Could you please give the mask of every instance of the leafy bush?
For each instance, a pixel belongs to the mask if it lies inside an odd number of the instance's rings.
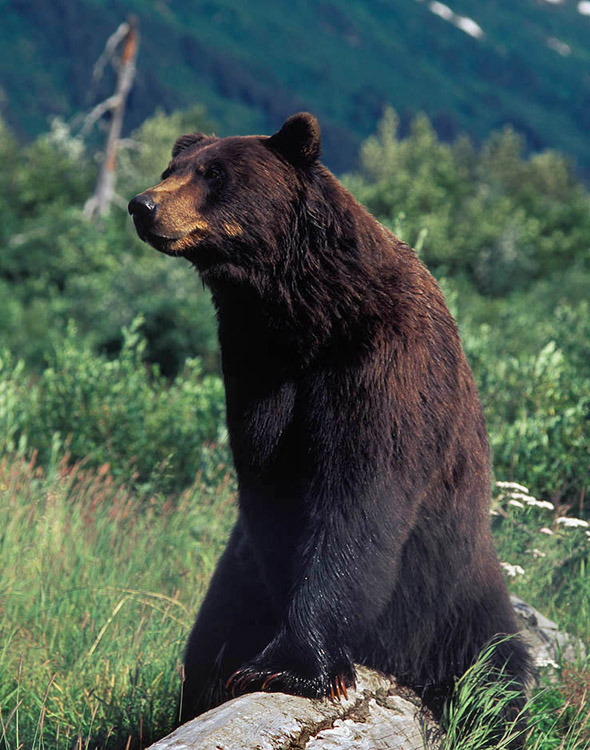
[[[524,481],[540,496],[558,503],[574,505],[582,512],[589,488],[590,462],[587,440],[587,426],[590,420],[590,360],[588,345],[590,334],[590,311],[586,299],[574,304],[561,301],[553,308],[554,301],[542,294],[544,284],[534,286],[527,292],[513,295],[500,304],[481,297],[465,286],[444,278],[442,285],[453,312],[459,321],[465,350],[478,384],[494,455],[494,468],[497,476]],[[590,273],[584,277],[590,284]]]
[[[217,376],[204,376],[199,360],[187,360],[183,374],[174,383],[168,383],[155,368],[149,368],[143,363],[145,344],[138,332],[142,320],[138,318],[132,326],[124,331],[124,342],[119,358],[112,360],[94,354],[87,344],[79,340],[72,325],[51,356],[49,365],[37,378],[23,377],[24,366],[5,352],[0,373],[0,431],[4,438],[3,452],[18,450],[23,454],[34,450],[41,465],[50,465],[66,451],[72,461],[84,460],[88,466],[109,465],[115,476],[134,476],[139,483],[155,483],[160,491],[179,489],[191,483],[198,471],[214,468],[216,460],[228,460],[224,423],[224,396],[222,383]]]
[[[139,129],[120,153],[117,189],[123,195],[99,228],[85,218],[82,207],[93,189],[97,171],[87,145],[62,121],[54,120],[51,132],[30,145],[19,148],[6,128],[0,125],[0,171],[1,198],[0,203],[0,292],[0,322],[3,334],[2,344],[39,370],[44,367],[49,350],[64,335],[68,319],[74,319],[79,332],[96,350],[115,355],[122,345],[121,328],[129,325],[138,312],[144,315],[145,356],[148,362],[159,364],[162,372],[170,378],[179,372],[187,357],[201,356],[208,372],[217,370],[216,333],[213,310],[208,294],[180,262],[172,264],[139,241],[125,209],[127,201],[134,193],[155,183],[170,157],[171,146],[180,131],[212,129],[202,109],[168,115],[158,112]]]
[[[529,157],[523,157],[523,139],[509,128],[492,135],[479,151],[463,136],[450,145],[439,141],[426,116],[417,116],[406,139],[398,139],[398,118],[390,108],[380,123],[378,133],[366,141],[361,150],[361,172],[346,178],[347,185],[375,215],[414,246],[421,245],[424,261],[437,273],[466,275],[481,293],[500,296],[525,288],[535,279],[545,278],[575,262],[588,269],[590,265],[590,196],[575,176],[566,158],[551,151]]]

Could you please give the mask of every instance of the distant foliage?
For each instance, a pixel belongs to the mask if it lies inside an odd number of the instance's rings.
[[[398,118],[390,108],[385,113],[377,134],[366,141],[361,150],[361,172],[347,179],[349,186],[368,209],[414,246],[420,244],[423,259],[432,270],[453,275],[464,274],[480,293],[501,296],[530,286],[536,279],[545,278],[573,264],[590,272],[590,195],[578,181],[565,157],[550,151],[530,157],[524,157],[524,140],[509,127],[492,135],[479,151],[463,136],[450,145],[439,141],[426,116],[420,115],[413,121],[408,138],[398,138]]]
[[[570,504],[580,511],[587,506],[590,471],[590,452],[588,448],[588,426],[590,419],[590,359],[589,355],[590,309],[585,299],[572,305],[563,301],[552,310],[546,299],[533,299],[537,291],[519,295],[509,307],[504,301],[501,307],[503,320],[488,314],[488,323],[478,323],[474,318],[480,300],[472,293],[459,293],[451,281],[444,280],[444,287],[461,328],[464,347],[478,383],[494,456],[496,476],[524,481],[543,497],[557,503]]]
[[[23,365],[6,352],[0,360],[0,428],[2,453],[36,454],[41,466],[52,466],[66,453],[71,461],[84,461],[87,466],[108,465],[115,476],[133,477],[137,483],[165,492],[179,491],[193,481],[199,471],[213,478],[221,461],[225,472],[229,461],[224,425],[224,392],[219,376],[203,376],[200,362],[196,359],[186,360],[181,378],[171,385],[154,369],[144,365],[145,343],[137,333],[142,321],[138,318],[131,327],[123,332],[124,342],[119,356],[112,360],[94,354],[70,326],[64,339],[49,358],[49,366],[34,380],[23,377]]]
[[[117,181],[118,202],[100,230],[86,220],[81,209],[93,189],[96,176],[96,162],[86,143],[62,121],[54,120],[50,134],[39,137],[33,144],[19,148],[8,130],[0,123],[0,288],[0,312],[1,342],[37,368],[44,366],[48,351],[63,336],[68,319],[75,319],[78,330],[97,349],[114,356],[122,345],[121,328],[128,325],[139,312],[145,317],[144,332],[147,340],[146,357],[170,377],[180,370],[186,357],[201,356],[208,370],[217,369],[216,334],[213,309],[196,276],[188,273],[182,262],[172,263],[139,241],[126,213],[127,200],[138,191],[156,183],[170,156],[171,147],[179,132],[210,131],[212,126],[201,108],[168,115],[157,112],[121,148]]]

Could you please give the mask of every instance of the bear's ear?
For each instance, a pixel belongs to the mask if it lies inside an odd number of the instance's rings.
[[[197,144],[203,141],[214,139],[214,136],[208,136],[197,131],[196,133],[186,134],[179,137],[176,141],[172,149],[172,158],[175,158],[180,152],[189,147]]]
[[[304,112],[289,117],[278,132],[273,135],[266,141],[267,145],[278,152],[294,165],[301,166],[313,163],[319,158],[321,149],[320,128],[317,119],[311,114]]]

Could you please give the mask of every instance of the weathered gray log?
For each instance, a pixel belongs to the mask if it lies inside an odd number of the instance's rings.
[[[438,728],[421,708],[419,698],[410,691],[397,687],[393,679],[359,666],[357,690],[350,690],[348,700],[311,700],[279,693],[254,693],[236,698],[187,723],[168,736],[151,746],[151,750],[422,750],[426,747],[435,750],[438,746]],[[558,630],[558,626],[532,607],[516,597],[511,597],[525,638],[530,645],[535,663],[539,668],[550,667],[559,661],[575,659],[583,649],[578,641]]]
[[[306,699],[279,693],[254,693],[234,699],[189,722],[152,746],[152,750],[338,750],[346,748],[357,750],[423,750],[424,744],[423,738],[435,729],[421,713],[419,700],[407,692],[402,698],[394,680],[359,666],[357,688],[349,691],[349,697],[340,701]]]

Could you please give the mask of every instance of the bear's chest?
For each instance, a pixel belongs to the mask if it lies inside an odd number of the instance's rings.
[[[272,379],[259,374],[258,377],[225,377],[228,428],[236,469],[240,478],[247,476],[283,478],[283,482],[300,468],[303,438],[297,406],[297,387],[293,381]]]

